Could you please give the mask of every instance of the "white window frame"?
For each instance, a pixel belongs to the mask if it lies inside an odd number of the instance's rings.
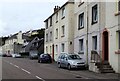
[[[56,53],[58,53],[58,45],[56,45]]]
[[[66,36],[65,35],[65,25],[63,25],[61,29],[62,29],[62,37]]]
[[[62,17],[65,17],[65,7],[63,7],[62,10]]]
[[[97,50],[97,36],[92,36],[92,44],[93,50]]]
[[[48,28],[48,19],[45,23],[46,27],[47,30]]]
[[[120,49],[120,32],[118,32],[118,49]]]
[[[48,32],[46,35],[46,42],[48,42]]]
[[[58,39],[58,27],[56,30],[56,39]]]
[[[78,29],[84,28],[84,12],[79,15],[78,24],[79,22],[78,27],[79,25]]]
[[[93,6],[92,9],[92,24],[96,23],[98,20],[98,4],[97,4]]]
[[[83,39],[79,39],[79,52],[84,52],[84,40]]]
[[[52,17],[50,17],[50,26],[52,26]]]
[[[56,13],[56,24],[58,21],[58,13]]]
[[[50,33],[50,41],[52,41],[52,30]]]
[[[120,11],[120,1],[118,1],[118,11]]]
[[[48,53],[48,47],[46,45],[46,53]]]
[[[64,52],[65,50],[65,44],[63,42],[61,45],[61,52]]]

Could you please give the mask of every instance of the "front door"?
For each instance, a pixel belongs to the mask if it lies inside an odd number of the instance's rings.
[[[108,33],[109,32],[105,31],[103,33],[103,61],[108,61],[108,56],[109,58],[108,54],[109,56],[109,40]]]

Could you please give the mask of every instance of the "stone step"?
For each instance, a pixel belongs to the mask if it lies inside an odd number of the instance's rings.
[[[113,68],[109,65],[102,65],[102,67],[103,68]],[[98,64],[97,68],[100,68],[101,66],[99,65]]]
[[[113,70],[100,70],[101,73],[115,73],[115,71]]]
[[[101,73],[115,73],[115,72],[109,63],[109,62],[106,61],[101,63],[100,62],[95,64]]]

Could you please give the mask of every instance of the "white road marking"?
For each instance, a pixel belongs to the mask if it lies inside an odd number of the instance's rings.
[[[19,66],[15,65],[13,65],[17,68],[19,68]]]
[[[9,63],[12,65],[13,65],[13,63]]]
[[[35,77],[43,81],[46,81],[38,76]]]
[[[30,72],[22,68],[20,69],[29,74],[32,74]]]

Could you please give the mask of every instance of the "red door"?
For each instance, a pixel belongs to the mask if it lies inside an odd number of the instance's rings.
[[[104,31],[103,34],[103,40],[102,44],[103,46],[102,51],[103,49],[103,54],[102,55],[103,61],[108,61],[109,57],[109,40],[108,31]]]

